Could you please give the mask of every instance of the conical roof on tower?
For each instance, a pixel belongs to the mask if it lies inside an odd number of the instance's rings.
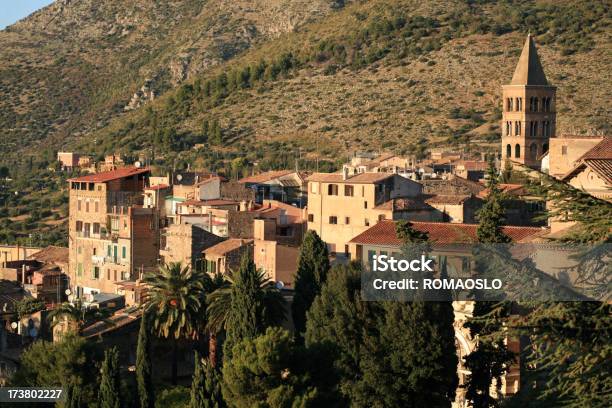
[[[542,85],[547,86],[548,82],[540,61],[532,36],[529,34],[526,40],[523,48],[510,85]]]

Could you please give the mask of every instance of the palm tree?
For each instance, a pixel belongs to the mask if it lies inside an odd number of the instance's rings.
[[[54,327],[62,322],[68,321],[73,323],[76,327],[77,334],[81,334],[84,328],[91,323],[100,320],[108,322],[107,319],[111,313],[110,311],[105,309],[91,308],[84,306],[80,299],[72,303],[63,303],[51,311],[48,316],[51,326]]]
[[[187,266],[183,267],[180,263],[170,263],[159,267],[157,272],[146,274],[143,280],[148,287],[144,308],[146,312],[152,312],[152,327],[158,336],[173,340],[172,383],[176,386],[177,378],[178,340],[182,338],[197,339],[201,330],[204,326],[205,320],[205,298],[206,288],[210,286],[210,278],[205,274]]]
[[[233,271],[226,275],[221,283],[219,283],[219,277],[216,277],[218,288],[207,297],[207,318],[206,329],[210,335],[209,350],[209,358],[212,365],[216,364],[216,334],[228,329],[228,319],[232,309],[232,293],[235,288],[235,280],[240,278],[241,275],[240,270],[236,272]],[[264,327],[273,326],[282,324],[286,316],[286,303],[280,291],[275,287],[274,283],[267,278],[262,270],[256,270],[254,279],[255,285],[261,294],[262,304],[262,322],[258,322]],[[247,256],[242,260],[241,269],[248,267],[248,264],[253,262]]]

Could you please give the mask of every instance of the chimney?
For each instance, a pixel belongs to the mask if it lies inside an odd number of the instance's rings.
[[[343,167],[342,174],[342,178],[343,180],[347,180],[349,177],[349,169],[347,165],[344,165]]]

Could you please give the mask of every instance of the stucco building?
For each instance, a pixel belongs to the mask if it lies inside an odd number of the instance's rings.
[[[542,68],[532,36],[528,35],[510,84],[503,86],[502,111],[502,158],[537,169],[541,168],[541,156],[548,151],[550,138],[554,137],[556,129],[556,87],[550,85]]]
[[[137,279],[146,270],[156,266],[159,254],[159,216],[157,208],[143,208],[143,193],[148,183],[149,169],[126,167],[115,170],[69,179],[69,268],[70,284],[74,291],[74,295],[78,297],[100,293],[116,293],[118,282]]]

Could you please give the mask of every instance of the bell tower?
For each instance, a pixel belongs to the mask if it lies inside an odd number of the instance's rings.
[[[549,85],[543,69],[540,62],[532,36],[529,34],[526,40],[510,84],[502,86],[503,101],[501,130],[502,134],[502,161],[509,160],[538,170],[541,165],[540,155],[548,151],[549,139],[555,135],[556,123],[556,87]]]

